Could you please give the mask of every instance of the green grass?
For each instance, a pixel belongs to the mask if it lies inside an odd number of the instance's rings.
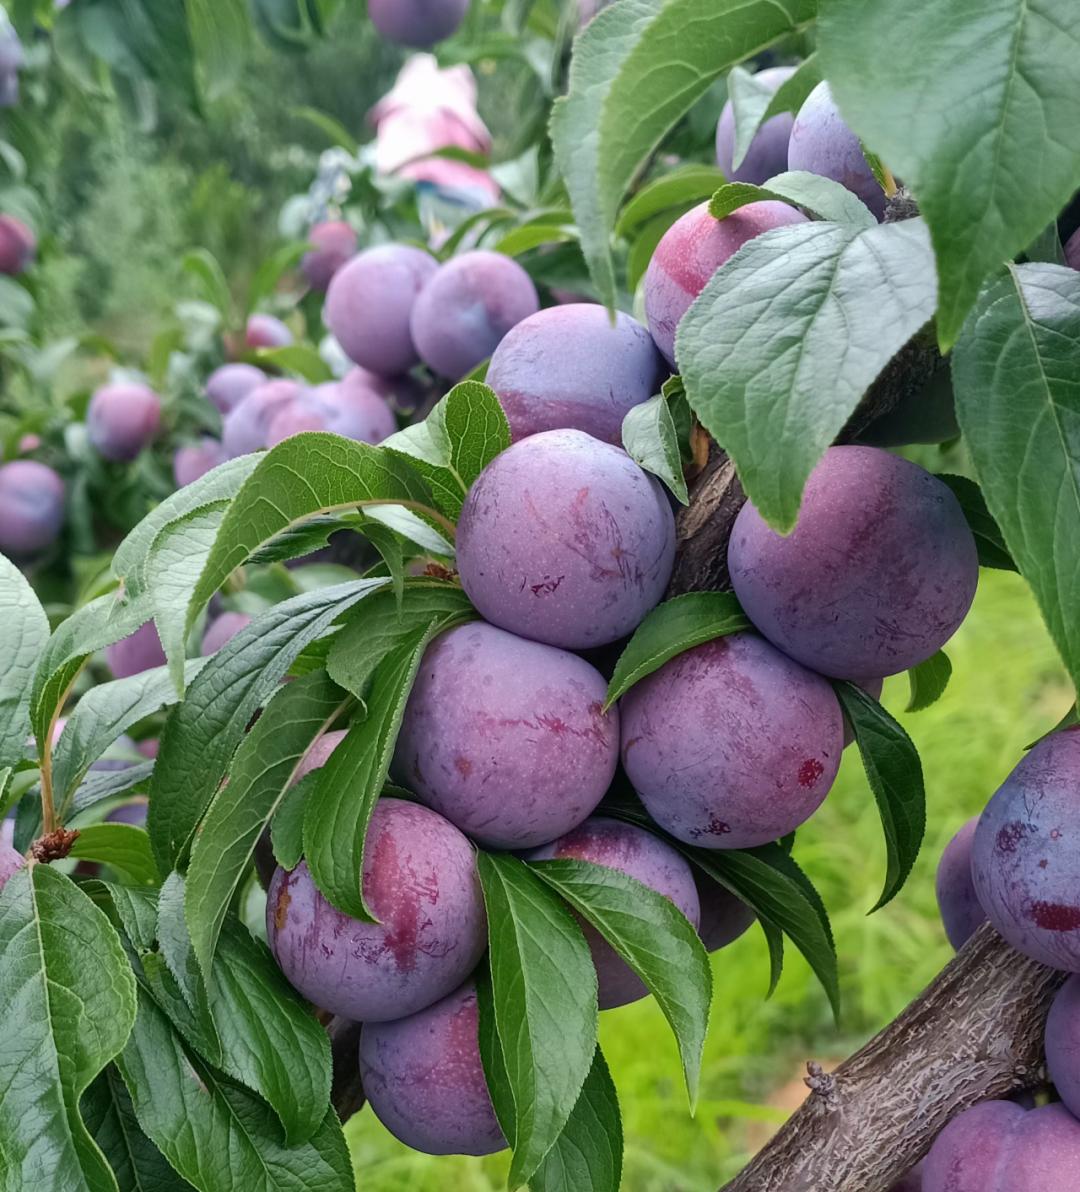
[[[763,1001],[768,972],[764,943],[756,928],[714,958],[715,996],[697,1116],[689,1117],[674,1042],[651,998],[603,1015],[601,1041],[619,1091],[626,1137],[624,1192],[711,1192],[733,1174],[792,1106],[791,1088],[807,1058],[836,1062],[894,1017],[928,982],[952,955],[938,921],[933,889],[935,863],[952,832],[982,808],[1031,740],[1055,725],[1072,699],[1066,679],[1027,589],[1016,575],[984,571],[972,614],[947,649],[954,666],[953,679],[941,702],[918,714],[904,715],[908,681],[902,676],[887,682],[883,700],[911,733],[922,755],[928,797],[928,826],[924,850],[908,883],[894,902],[871,917],[865,914],[880,892],[885,867],[881,827],[857,757],[848,750],[836,786],[822,809],[799,834],[795,854],[820,890],[831,914],[840,959],[844,1014],[838,1028],[807,965],[789,947],[784,976],[772,1000]],[[503,1185],[506,1157],[429,1159],[395,1142],[365,1108],[346,1127],[355,1165],[364,1192],[487,1192]],[[769,1103],[786,1086],[785,1109]]]

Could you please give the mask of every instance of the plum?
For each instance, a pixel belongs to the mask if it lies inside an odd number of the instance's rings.
[[[1075,1116],[1080,1116],[1080,974],[1069,977],[1054,999],[1047,1019],[1045,1043],[1046,1058],[1049,1075],[1063,1103]]]
[[[223,430],[223,445],[228,458],[234,458],[266,447],[269,428],[276,414],[288,403],[292,402],[300,391],[301,387],[297,382],[286,379],[277,379],[261,385],[249,392],[225,418]]]
[[[961,433],[955,411],[955,402],[950,373],[947,366],[937,370],[925,387],[904,397],[893,409],[874,420],[858,436],[858,442],[884,447],[943,442],[957,437]]]
[[[919,1163],[890,1188],[889,1192],[923,1192],[923,1175],[925,1164]]]
[[[722,109],[716,131],[716,162],[729,182],[742,182],[760,185],[788,168],[788,144],[794,119],[793,113],[783,112],[769,118],[758,128],[742,161],[737,170],[733,165],[735,141],[735,123],[733,106],[730,98]],[[794,74],[795,67],[771,67],[755,73],[755,79],[774,93]]]
[[[497,252],[478,250],[459,255],[441,265],[422,290],[413,308],[410,321],[412,339],[422,360],[436,373],[452,380],[458,380],[491,355],[505,335],[516,325],[539,309],[538,295],[529,274],[512,258]]]
[[[200,654],[205,657],[213,654],[251,623],[252,617],[246,613],[227,610],[219,615],[207,625],[203,635]]]
[[[619,312],[612,327],[607,311],[598,304],[578,303],[547,308],[525,318],[507,333],[493,353],[485,381],[498,395],[515,441],[543,430],[574,428],[621,447],[621,423],[630,409],[658,393],[668,371],[646,328],[626,313]]]
[[[1080,726],[1074,726],[1045,737],[1026,754],[991,799],[976,827],[971,857],[971,868],[976,894],[993,926],[1015,949],[1051,967],[1074,972],[1080,971]]]
[[[675,365],[675,340],[678,324],[714,274],[742,245],[759,234],[777,227],[806,222],[806,216],[791,206],[777,201],[759,201],[739,208],[721,221],[710,215],[707,201],[686,213],[669,228],[655,249],[643,281],[644,305],[647,324],[656,345],[670,364]]]
[[[99,388],[93,395],[89,404],[86,421],[90,442],[102,457],[113,462],[127,462],[135,459],[159,432],[161,425],[161,398],[147,386],[139,383],[114,383]]]
[[[795,530],[785,537],[771,529],[750,502],[739,511],[729,543],[728,562],[733,588],[754,626],[789,656],[827,676],[885,677],[924,662],[951,638],[971,606],[979,574],[976,543],[955,495],[941,480],[910,462],[871,446],[831,447],[808,478]]]
[[[36,239],[30,228],[17,217],[3,213],[0,217],[0,274],[15,276],[22,274],[33,262],[36,250]]]
[[[293,776],[292,782],[293,786],[308,774],[325,765],[331,754],[340,742],[346,735],[346,730],[333,730],[320,735],[307,750],[296,769]]]
[[[565,835],[529,853],[525,860],[536,861],[563,859],[587,861],[628,875],[669,899],[697,929],[700,919],[699,899],[690,865],[674,848],[643,828],[597,815],[588,819]],[[582,926],[597,972],[599,1009],[610,1009],[647,997],[648,990],[641,980],[594,927],[583,921]]]
[[[64,521],[65,489],[62,479],[52,468],[34,460],[15,460],[0,466],[0,551],[11,556],[31,555],[46,549],[56,541]]]
[[[603,645],[631,633],[662,596],[673,569],[675,546],[674,517],[662,487],[621,450],[577,430],[544,431],[518,442],[496,457],[475,481],[464,503],[457,534],[457,561],[463,587],[481,614],[497,626],[544,643],[575,649]]]
[[[148,808],[148,799],[144,797],[139,797],[121,804],[108,813],[106,817],[107,822],[123,823],[140,827],[145,825]]]
[[[269,349],[289,346],[295,341],[292,332],[280,319],[265,313],[253,313],[248,318],[245,329],[245,346],[249,349]]]
[[[841,708],[828,682],[792,660],[754,633],[744,632],[712,640],[681,653],[631,688],[621,700],[623,766],[654,821],[682,842],[708,848],[748,848],[776,840],[805,823],[826,797],[838,771],[843,735]]]
[[[335,274],[328,288],[323,320],[349,358],[362,367],[382,376],[392,376],[406,371],[418,362],[419,358],[410,329],[410,319],[418,294],[439,267],[428,253],[414,247],[398,244],[388,244],[362,251]]]
[[[7,839],[0,839],[0,889],[1,891],[9,878],[20,868],[25,864],[25,859],[13,846]]]
[[[344,382],[328,382],[304,391],[276,412],[267,432],[267,446],[271,446],[294,434],[304,431],[326,431],[359,441],[375,444],[395,432],[397,425],[392,410],[383,398],[354,378],[347,386]]]
[[[970,937],[987,918],[976,894],[971,871],[971,853],[978,817],[973,817],[962,826],[949,842],[944,850],[936,872],[936,895],[945,932],[954,949],[959,950]]]
[[[317,222],[309,231],[307,239],[315,247],[302,257],[300,267],[311,288],[320,291],[327,289],[334,275],[356,253],[357,243],[356,233],[350,224],[342,220]]]
[[[722,949],[741,936],[755,920],[755,914],[739,899],[718,882],[695,868],[694,873],[700,908],[699,934],[707,951],[712,952]]]
[[[461,24],[469,6],[469,0],[368,0],[368,13],[374,26],[384,38],[402,45],[422,49],[429,48],[453,34]]]
[[[224,461],[226,457],[222,444],[215,439],[205,436],[197,443],[186,444],[177,449],[173,457],[173,475],[178,488],[182,488],[200,478]]]
[[[225,416],[241,402],[252,390],[266,383],[268,377],[261,369],[246,363],[229,363],[214,370],[207,379],[205,386],[206,394],[215,407]]]
[[[394,760],[394,776],[426,803],[483,844],[499,848],[529,848],[551,840],[583,822],[605,794],[613,776],[618,756],[618,713],[601,710],[607,688],[601,675],[585,661],[567,652],[521,638],[483,622],[475,622],[446,631],[427,649],[406,707]]]
[[[386,797],[375,805],[366,843],[362,882],[365,901],[379,922],[356,921],[331,905],[316,888],[305,861],[290,871],[276,869],[267,896],[267,936],[278,963],[290,984],[317,1006],[356,1021],[381,1021],[400,1018],[429,1006],[462,983],[477,965],[486,945],[486,920],[472,845],[449,821],[426,807]]]
[[[153,620],[145,623],[133,633],[105,648],[105,659],[115,678],[126,678],[165,664],[166,658]]]
[[[302,390],[291,400],[281,405],[274,413],[268,425],[265,440],[265,447],[271,448],[288,438],[303,432],[323,432],[328,429],[325,410],[322,404],[313,399],[312,390]]]
[[[1069,237],[1064,246],[1064,255],[1066,264],[1073,269],[1080,270],[1080,227]]]
[[[375,1115],[393,1135],[412,1149],[430,1154],[486,1155],[507,1147],[498,1123],[485,1079],[479,1050],[477,998],[471,981],[428,1008],[395,1021],[366,1024],[362,1032],[359,1051],[359,1065],[364,1091]]]
[[[828,82],[822,81],[811,92],[795,117],[788,146],[788,169],[810,172],[837,182],[856,195],[879,220],[884,216],[886,197],[867,161],[858,138],[843,119],[832,96]]]
[[[428,396],[425,386],[407,373],[391,377],[384,377],[356,365],[342,377],[340,384],[347,389],[354,386],[373,392],[384,400],[393,412],[402,415],[413,415],[424,403]]]

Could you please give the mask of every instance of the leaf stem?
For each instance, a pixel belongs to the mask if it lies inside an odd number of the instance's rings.
[[[887,197],[892,198],[898,193],[899,188],[895,178],[888,166],[882,162],[881,167],[884,183],[884,191]]]

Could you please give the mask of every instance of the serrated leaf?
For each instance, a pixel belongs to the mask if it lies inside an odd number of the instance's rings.
[[[938,474],[938,478],[950,488],[959,501],[966,520],[975,538],[980,566],[997,569],[1017,571],[1017,567],[1006,546],[1001,530],[989,511],[979,485],[968,477],[946,474]]]
[[[800,207],[820,219],[861,228],[877,227],[877,221],[869,209],[847,188],[828,178],[804,171],[786,171],[770,179],[761,186],[743,182],[728,183],[718,189],[711,199],[708,209],[715,219],[722,219],[746,204],[767,200],[780,201]]]
[[[718,167],[687,163],[646,184],[627,203],[620,214],[615,230],[618,235],[628,237],[665,212],[674,209],[684,211],[711,197],[727,180]]]
[[[947,655],[939,649],[935,654],[923,662],[907,671],[911,693],[905,711],[910,713],[925,709],[938,700],[945,691],[952,673],[952,665]]]
[[[785,533],[794,526],[806,479],[885,365],[932,318],[937,298],[933,262],[925,226],[915,219],[867,228],[812,221],[770,230],[748,242],[718,270],[679,324],[675,349],[691,407],[705,428],[731,456],[750,500],[773,528]]]
[[[4,660],[0,672],[0,766],[12,766],[23,758],[27,738],[31,734],[30,705],[31,689],[39,658],[49,637],[48,620],[32,588],[17,567],[4,556],[0,554],[0,656]]]
[[[798,65],[793,74],[776,89],[766,87],[741,67],[734,67],[728,81],[728,94],[733,108],[735,136],[733,151],[733,168],[739,168],[754,137],[761,126],[770,118],[783,112],[796,112],[822,77],[816,54],[812,53]]]
[[[622,426],[622,438],[624,449],[641,467],[660,478],[684,506],[690,502],[683,472],[682,460],[677,433],[668,401],[663,395],[659,394],[633,407],[625,416]]]
[[[296,374],[312,385],[333,381],[334,377],[331,368],[314,348],[301,344],[294,344],[280,347],[259,349],[254,355],[259,364],[264,364]]]
[[[732,592],[690,592],[665,601],[647,614],[620,655],[609,683],[605,704],[605,711],[635,684],[680,653],[718,637],[748,629],[752,626]]]
[[[283,869],[290,870],[298,865],[303,856],[303,822],[308,799],[317,779],[315,772],[309,772],[300,781],[286,791],[271,822],[271,842],[275,860]]]
[[[49,866],[31,863],[9,878],[0,895],[0,1012],[11,1027],[0,1051],[0,1151],[11,1187],[53,1188],[73,1192],[116,1192],[117,1182],[79,1114],[80,1097],[96,1076],[125,1044],[135,1018],[135,982],[118,937],[105,915],[68,878]]]
[[[104,863],[126,875],[131,882],[138,885],[156,885],[160,880],[160,875],[150,847],[149,839],[144,829],[133,825],[117,822],[96,824],[81,828],[69,854],[75,858]]]

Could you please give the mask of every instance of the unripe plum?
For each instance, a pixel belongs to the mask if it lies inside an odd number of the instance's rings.
[[[457,561],[463,586],[479,612],[493,624],[538,641],[573,649],[607,644],[631,632],[662,597],[673,569],[675,546],[674,517],[659,481],[644,472],[624,451],[575,429],[540,432],[515,444],[495,458],[476,480],[465,500],[457,531]]]
[[[214,370],[207,379],[205,387],[208,398],[223,415],[227,414],[239,404],[248,394],[268,380],[267,376],[261,369],[243,362],[226,364]]]
[[[155,438],[161,427],[161,398],[146,385],[135,383],[116,383],[101,387],[92,396],[87,413],[87,426],[90,442],[102,457],[112,462],[124,462],[132,460]]]
[[[733,106],[730,98],[722,109],[716,132],[716,158],[718,166],[729,182],[741,182],[759,185],[788,169],[788,144],[794,119],[793,113],[783,112],[769,118],[758,128],[738,169],[733,168],[735,140],[735,123]],[[755,79],[775,93],[794,73],[794,66],[768,68],[755,73]]]
[[[15,276],[22,274],[33,262],[36,250],[36,239],[30,228],[15,216],[4,214],[0,216],[0,274]]]
[[[742,245],[758,235],[777,227],[806,222],[806,216],[791,206],[777,201],[760,201],[741,207],[722,220],[715,219],[709,212],[706,201],[685,214],[668,229],[655,249],[644,278],[643,287],[646,320],[655,343],[670,364],[675,365],[675,336],[681,319],[715,273]]]
[[[117,642],[105,648],[105,659],[115,678],[126,678],[150,669],[166,664],[166,658],[155,624],[152,620],[145,623],[133,633]]]
[[[1074,975],[1067,980],[1055,997],[1047,1020],[1045,1042],[1046,1059],[1049,1075],[1062,1101],[1074,1116],[1080,1115],[1080,975]]]
[[[574,428],[621,447],[621,423],[630,409],[658,393],[668,371],[646,328],[626,313],[618,312],[614,328],[604,307],[597,304],[578,303],[547,308],[527,317],[510,330],[494,350],[485,381],[495,391],[506,414],[515,441],[543,430]]]
[[[945,932],[954,949],[959,950],[970,937],[987,918],[976,894],[971,871],[971,859],[972,845],[979,817],[974,817],[963,825],[950,841],[944,850],[936,872],[936,895]]]
[[[586,861],[627,874],[672,901],[697,930],[700,919],[700,908],[697,890],[689,863],[674,849],[649,831],[633,825],[598,816],[590,818],[567,834],[529,853],[526,859],[532,861],[563,859]],[[648,990],[641,980],[596,929],[586,921],[581,926],[589,946],[597,973],[599,1009],[609,1009],[647,997]]]
[[[223,445],[229,458],[234,458],[264,448],[267,444],[267,436],[270,425],[277,413],[297,396],[301,388],[297,382],[285,379],[277,379],[259,386],[250,392],[225,418],[223,430]]]
[[[459,255],[441,265],[420,293],[413,308],[410,323],[412,338],[420,357],[435,373],[453,380],[460,379],[493,353],[504,336],[516,325],[539,309],[538,295],[530,276],[515,260],[501,253],[478,250]]]
[[[718,882],[704,874],[695,867],[694,876],[700,907],[699,935],[707,951],[712,952],[722,949],[741,936],[754,921],[756,917],[750,908]]]
[[[412,1149],[430,1154],[486,1155],[507,1147],[497,1121],[483,1071],[478,1038],[478,1013],[475,986],[470,982],[433,1005],[404,1019],[365,1025],[360,1038],[359,1065],[364,1091],[375,1115],[394,1136]]]
[[[835,677],[882,677],[910,668],[932,656],[957,630],[973,600],[979,575],[976,544],[956,497],[942,481],[911,462],[871,446],[830,447],[808,479],[795,529],[786,537],[772,530],[749,501],[739,512],[729,543],[728,562],[733,588],[754,626],[787,654],[820,673]]]
[[[292,331],[279,319],[266,313],[253,313],[247,320],[245,331],[245,346],[249,349],[268,349],[289,346],[294,342]]]
[[[368,13],[374,26],[384,38],[402,45],[422,49],[429,48],[453,34],[461,24],[468,9],[469,0],[368,0]]]
[[[252,617],[246,613],[226,610],[207,625],[203,635],[200,654],[205,657],[213,654],[251,623]]]
[[[312,289],[325,291],[334,275],[356,252],[357,236],[351,225],[343,220],[320,222],[312,227],[306,239],[316,247],[303,256],[299,266]]]
[[[1080,725],[1047,736],[1028,752],[994,795],[979,820],[972,849],[972,875],[977,896],[993,926],[1016,949],[1052,968],[1080,972]]]
[[[486,947],[486,921],[472,845],[450,822],[424,806],[385,797],[376,804],[367,836],[362,882],[365,901],[379,922],[370,924],[349,917],[331,905],[316,888],[305,861],[288,873],[278,867],[270,884],[267,901],[267,936],[278,963],[290,983],[315,1005],[358,1022],[398,1019],[427,1007],[457,987],[474,969]]]
[[[222,444],[210,437],[204,437],[197,443],[184,445],[177,449],[173,458],[173,475],[178,488],[192,483],[223,462],[226,458]]]
[[[607,687],[601,675],[587,662],[567,652],[521,638],[482,622],[474,622],[446,631],[427,649],[406,707],[395,755],[394,774],[420,798],[472,837],[491,847],[516,849],[532,847],[551,840],[583,822],[606,793],[618,762],[618,713],[601,711]]]
[[[49,547],[59,535],[64,520],[65,490],[62,479],[52,468],[34,460],[15,460],[0,466],[0,551],[11,556],[32,555]]]
[[[708,848],[748,848],[777,840],[805,822],[824,800],[835,778],[842,750],[842,718],[839,704],[827,680],[807,670],[752,633],[738,633],[710,641],[679,654],[633,687],[621,700],[623,766],[653,819],[665,830],[686,843]]]
[[[439,267],[435,259],[421,249],[399,244],[388,244],[365,250],[357,255],[335,274],[328,288],[323,320],[349,358],[364,368],[383,376],[392,376],[406,371],[418,362],[419,356],[410,331],[410,319],[418,294]]]
[[[827,81],[822,81],[811,92],[796,115],[790,134],[788,149],[788,169],[813,173],[830,179],[842,185],[861,199],[879,220],[883,217],[886,202],[884,193],[865,157],[859,140],[840,114]]]

